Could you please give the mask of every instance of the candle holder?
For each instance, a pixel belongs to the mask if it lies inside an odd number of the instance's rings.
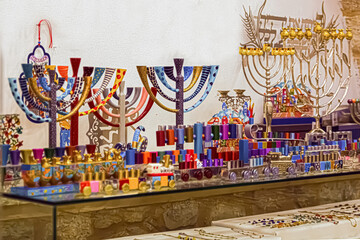
[[[350,113],[353,120],[356,124],[360,125],[360,100],[358,99],[349,99],[348,102],[350,110]]]
[[[266,2],[260,8],[256,21],[251,12],[245,11],[245,15],[242,19],[249,41],[241,46],[239,52],[242,57],[242,67],[246,80],[255,92],[264,97],[264,117],[266,121],[266,132],[271,132],[271,125],[273,106],[270,100],[272,96],[276,95],[284,90],[294,108],[306,116],[313,108],[314,114],[310,114],[315,118],[315,126],[310,133],[325,133],[320,127],[320,118],[333,112],[341,105],[347,93],[351,76],[351,40],[353,36],[351,29],[336,29],[337,17],[332,17],[327,24],[324,9],[320,23],[316,21],[311,31],[307,24],[305,29],[294,28],[300,26],[296,21],[290,28],[283,28],[280,33],[281,41],[274,47],[269,43],[262,44],[263,40],[273,42],[277,32],[261,28],[262,11]],[[288,85],[291,81],[295,94],[300,98],[296,102],[291,96]],[[267,32],[274,34],[273,40],[265,36]],[[264,27],[269,18],[264,15]],[[274,91],[280,82],[284,86]],[[345,49],[347,44],[347,55]]]
[[[57,146],[56,139],[56,122],[63,122],[71,118],[71,125],[70,129],[71,133],[71,137],[70,145],[77,143],[78,137],[78,128],[77,117],[87,115],[91,113],[95,113],[98,109],[106,104],[113,95],[121,83],[126,71],[125,69],[103,68],[95,68],[94,78],[91,77],[95,67],[84,67],[83,78],[76,78],[80,62],[79,58],[71,59],[73,71],[75,77],[68,77],[68,66],[58,66],[58,74],[55,70],[57,66],[51,65],[45,65],[22,64],[24,72],[20,75],[19,82],[25,103],[21,97],[17,85],[17,78],[9,78],[9,84],[13,95],[20,108],[24,111],[29,120],[35,123],[49,122],[49,148],[54,148]],[[116,70],[116,76],[114,84],[108,96],[97,105],[91,105],[93,99],[102,93],[109,83]],[[100,79],[105,70],[105,76],[100,88],[94,96],[91,95],[91,89]],[[31,111],[28,106],[39,110],[49,114],[44,117]],[[79,112],[80,108],[85,102],[92,106],[90,110]],[[63,85],[67,80],[67,86],[62,94],[57,95],[57,91],[61,90]],[[71,112],[64,111],[71,106]],[[40,85],[44,91],[39,90]],[[64,100],[69,96],[71,97],[67,100]],[[78,116],[73,119],[74,115]]]
[[[176,73],[176,77],[174,74],[174,66],[161,66],[155,67],[137,66],[138,73],[145,88],[153,101],[160,107],[165,110],[176,114],[176,127],[182,126],[184,123],[184,114],[193,110],[199,106],[207,97],[211,90],[217,75],[219,67],[218,65],[206,66],[183,66],[185,60],[180,58],[175,58],[174,61]],[[170,108],[166,106],[155,96],[151,90],[148,82],[148,78],[160,96],[171,102],[175,103],[175,108]],[[188,108],[184,109],[184,103],[193,99],[198,95],[205,84],[208,81],[205,91],[200,99],[195,104]],[[175,97],[170,97],[163,92],[157,81],[156,75],[164,86],[170,91],[175,93]],[[194,92],[189,96],[185,98],[185,93],[191,90],[196,84],[200,77],[200,80]],[[192,79],[188,86],[184,88],[184,82],[192,75]],[[175,82],[175,88],[170,85],[166,79],[166,75],[170,79]],[[175,149],[183,149],[183,144],[177,144]],[[184,75],[181,74],[183,70]]]
[[[294,86],[298,86],[298,88],[294,88],[297,95],[304,94],[307,101],[301,104],[295,103],[290,99],[297,110],[303,113],[302,106],[311,106],[314,110],[315,126],[310,133],[326,133],[320,126],[320,118],[333,112],[340,106],[347,94],[349,87],[350,79],[352,75],[351,68],[351,41],[353,37],[351,29],[346,30],[333,28],[329,29],[324,27],[325,23],[315,22],[312,32],[309,27],[303,32],[299,27],[296,32],[293,28],[283,28],[281,34],[284,44],[294,50],[294,54],[285,55],[284,66],[288,73],[285,77],[291,79]],[[305,48],[292,48],[292,44],[296,37],[302,44],[308,46]],[[343,45],[347,45],[348,50],[346,55]],[[287,84],[285,88],[288,93]],[[311,91],[306,90],[310,88]]]
[[[239,111],[239,109],[243,107],[244,103],[250,101],[252,97],[244,95],[245,90],[243,89],[234,89],[235,95],[232,96],[228,94],[231,91],[227,90],[218,90],[219,96],[219,101],[226,104],[228,108],[230,108],[234,111]]]
[[[258,94],[264,97],[264,117],[266,121],[266,129],[267,137],[269,132],[271,132],[271,124],[273,112],[273,104],[271,101],[271,97],[281,91],[281,89],[274,92],[273,88],[278,85],[282,81],[286,81],[284,77],[286,76],[286,69],[282,69],[285,54],[294,54],[294,49],[275,48],[271,48],[270,44],[264,44],[262,49],[258,48],[254,48],[240,47],[239,53],[242,57],[242,69],[246,80],[252,89]]]

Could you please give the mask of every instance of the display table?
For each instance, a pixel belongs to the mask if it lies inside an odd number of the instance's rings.
[[[281,240],[280,237],[261,234],[254,233],[246,231],[239,230],[235,228],[227,228],[216,226],[211,226],[209,227],[198,228],[164,232],[160,233],[148,234],[126,237],[111,239],[112,240],[172,240],[181,238],[186,239],[186,237],[191,238],[203,240],[214,239],[241,240],[251,240],[255,239],[270,240]]]
[[[351,171],[320,175],[307,175],[295,178],[287,178],[271,179],[263,181],[231,182],[221,182],[206,181],[193,185],[177,186],[176,190],[166,191],[156,191],[145,193],[131,192],[127,194],[121,194],[108,196],[102,195],[94,195],[87,198],[79,194],[63,194],[36,198],[19,196],[7,193],[2,194],[0,233],[4,239],[16,239],[20,238],[47,239],[51,238],[64,239],[99,239],[119,237],[180,229],[210,226],[213,221],[224,219],[299,208],[360,198],[360,171]]]
[[[312,207],[280,212],[222,220],[213,222],[213,226],[219,226],[231,229],[238,229],[241,231],[248,231],[268,235],[280,237],[287,240],[316,239],[342,239],[359,238],[360,236],[359,226],[360,220],[360,209],[357,208],[360,206],[360,200],[356,200],[354,201],[349,201],[333,204],[335,203]],[[294,222],[301,223],[301,224],[295,226]],[[288,223],[292,224],[285,226]]]

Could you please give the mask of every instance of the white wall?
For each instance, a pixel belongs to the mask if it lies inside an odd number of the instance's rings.
[[[30,123],[12,98],[7,81],[7,77],[17,77],[21,71],[21,63],[25,62],[28,54],[37,42],[36,25],[43,18],[49,19],[53,27],[54,49],[49,50],[54,65],[70,64],[69,57],[81,57],[83,65],[120,67],[128,69],[125,79],[127,86],[142,86],[135,66],[140,65],[172,65],[172,59],[176,57],[185,57],[185,65],[220,64],[220,70],[213,89],[207,100],[198,108],[185,116],[185,124],[191,124],[197,121],[207,121],[221,106],[216,96],[217,89],[244,88],[256,101],[256,114],[259,121],[262,111],[261,98],[254,93],[246,83],[240,69],[239,43],[246,40],[240,16],[243,12],[242,5],[248,6],[257,11],[263,0],[184,0],[180,1],[160,0],[125,0],[117,1],[73,0],[54,1],[34,0],[30,1],[24,0],[13,1],[9,0],[1,0],[0,5],[0,66],[1,94],[0,113],[20,113],[24,132],[22,136],[26,147],[43,147],[47,145],[47,128],[45,124],[38,125]],[[321,11],[321,0],[269,0],[263,13],[267,14],[305,18],[314,18],[316,13]],[[154,104],[152,111],[140,124],[145,126],[147,135],[152,141],[149,148],[154,149],[155,130],[158,124],[173,124],[176,116],[165,112]],[[341,14],[340,3],[335,0],[328,0],[326,4],[327,15]],[[89,143],[85,133],[87,129],[87,117],[81,117],[80,144]],[[349,96],[359,96],[359,91],[352,87]],[[43,45],[48,46],[48,36],[42,33]],[[344,21],[340,16],[340,21],[343,25]]]

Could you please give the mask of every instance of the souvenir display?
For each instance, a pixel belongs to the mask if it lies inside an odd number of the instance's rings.
[[[126,68],[80,66],[82,58],[69,58],[73,75],[69,74],[69,66],[54,65],[40,40],[41,23],[46,23],[52,47],[52,27],[48,20],[42,19],[38,25],[39,42],[22,66],[22,72],[18,78],[7,78],[14,99],[29,121],[37,124],[48,123],[48,146],[24,149],[19,137],[22,132],[18,114],[0,115],[0,185],[2,194],[31,201],[54,204],[53,212],[54,238],[56,238],[56,227],[62,214],[56,214],[56,204],[81,203],[110,199],[124,203],[124,209],[132,205],[132,196],[137,195],[136,205],[130,218],[125,212],[121,218],[128,218],[133,222],[139,222],[136,207],[143,206],[147,199],[156,207],[166,208],[175,202],[174,213],[183,199],[192,201],[192,194],[220,189],[218,195],[234,196],[232,189],[249,186],[255,194],[257,185],[316,179],[343,178],[360,173],[360,140],[352,129],[341,130],[334,128],[335,117],[330,120],[324,117],[339,109],[348,92],[352,69],[351,43],[353,36],[351,29],[338,29],[337,18],[332,18],[327,23],[325,11],[315,19],[283,20],[281,29],[266,29],[268,22],[281,18],[263,14],[265,0],[256,17],[244,8],[243,24],[249,41],[241,45],[240,50],[242,79],[263,99],[263,123],[255,123],[254,99],[242,89],[218,90],[218,99],[223,106],[206,122],[204,118],[184,123],[184,115],[198,107],[207,99],[218,75],[219,65],[184,66],[184,58],[173,58],[174,66],[136,66],[143,87],[125,87]],[[360,200],[216,221],[212,226],[126,237],[120,239],[275,239],[302,239],[346,237],[360,237]],[[284,125],[279,130],[272,128],[273,118],[298,118],[304,122],[304,117],[314,118],[312,130],[303,131]],[[360,124],[359,99],[349,99],[350,111],[347,116],[351,116],[356,124]],[[175,113],[176,123],[166,126],[164,117],[152,108],[155,103],[166,112]],[[89,129],[86,134],[79,132],[79,116],[88,117]],[[194,221],[180,225],[191,227],[205,225],[194,217]],[[111,229],[113,225],[103,225],[88,221],[99,229]],[[90,144],[79,144],[79,137],[89,137]],[[153,110],[153,118],[136,126]],[[179,225],[174,226],[163,220],[167,229],[180,229]],[[150,227],[146,226],[150,232],[157,229],[163,231],[162,225]],[[156,149],[147,149],[149,141],[156,142]],[[243,211],[231,216],[244,216],[248,210],[246,205]],[[128,126],[134,131],[132,139],[128,139]],[[168,107],[161,98],[174,104],[176,108]],[[58,143],[57,122],[60,126],[60,143]],[[217,218],[208,218],[207,223],[226,215],[218,214]],[[158,128],[153,132],[147,127],[157,124]],[[117,204],[105,205],[105,212]],[[165,218],[173,212],[161,212]],[[192,210],[191,202],[183,205]],[[189,107],[184,104],[193,101]],[[185,82],[191,78],[186,87]],[[42,54],[40,58],[35,52]]]
[[[245,217],[215,221],[211,224],[218,226],[255,232],[258,234],[262,234],[280,237],[282,239],[325,239],[329,238],[334,239],[339,238],[343,239],[358,238],[360,234],[358,230],[358,224],[360,220],[360,213],[358,209],[359,200],[351,201],[299,209]]]
[[[269,42],[262,43],[263,39],[259,33],[260,29],[261,13],[266,3],[266,0],[259,11],[258,18],[254,19],[250,9],[243,18],[245,28],[250,41],[239,48],[239,52],[242,57],[242,67],[245,78],[247,82],[255,92],[264,97],[264,118],[266,121],[266,133],[271,132],[271,123],[274,110],[274,105],[271,98],[284,90],[293,107],[298,111],[302,113],[306,113],[313,108],[315,112],[311,115],[317,120],[313,132],[324,132],[320,126],[320,118],[333,112],[340,106],[344,99],[349,87],[349,79],[352,75],[351,68],[351,40],[353,36],[351,29],[335,29],[337,18],[332,18],[328,23],[324,17],[321,22],[315,22],[314,26],[309,26],[304,30],[299,27],[290,26],[289,28],[284,27],[280,34],[282,42],[282,45],[278,47],[271,46]],[[288,82],[291,81],[294,92],[298,97],[302,96],[300,101],[295,99],[291,96]],[[283,88],[274,89],[283,81]],[[348,45],[348,53],[345,53],[345,45]],[[260,90],[262,87],[265,91],[265,93]],[[324,57],[326,61],[320,62]],[[325,112],[319,112],[322,108]]]
[[[287,82],[288,86],[287,85],[288,92],[284,87],[284,82],[281,82],[272,89],[271,88],[271,92],[278,93],[271,97],[271,101],[274,106],[273,113],[273,118],[291,118],[308,117],[313,115],[313,109],[311,105],[306,103],[307,99],[300,88],[300,84],[298,84],[296,92],[292,82]],[[310,89],[305,89],[310,93],[311,93]],[[295,108],[294,104],[299,107]],[[297,91],[300,94],[301,95],[297,95]],[[299,110],[297,109],[301,109],[301,113]],[[312,104],[314,102],[309,102]]]
[[[275,240],[281,240],[280,237],[261,234],[251,231],[241,230],[234,228],[228,228],[216,226],[212,226],[208,227],[190,229],[187,229],[175,231],[164,232],[151,234],[138,235],[129,237],[115,238],[111,239],[114,240],[161,240],[183,239],[190,240],[248,240],[252,239]]]

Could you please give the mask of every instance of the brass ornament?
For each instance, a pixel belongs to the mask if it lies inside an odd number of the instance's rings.
[[[343,32],[344,30],[345,29],[340,29],[338,30],[338,34],[337,38],[342,41],[345,37],[347,35]]]
[[[347,28],[346,31],[346,39],[348,40],[352,40],[353,36],[352,31],[350,28]]]
[[[87,197],[91,195],[91,187],[89,186],[85,186],[87,187],[84,187],[83,191],[83,195]]]
[[[112,195],[113,191],[113,186],[112,188],[111,184],[109,184],[105,186],[104,190],[106,195]]]
[[[161,188],[161,182],[158,180],[156,180],[153,185],[154,185],[154,189],[156,190],[160,190]]]
[[[171,188],[175,188],[176,183],[175,182],[174,180],[170,180],[169,183],[169,187]]]
[[[309,40],[312,38],[312,33],[310,28],[306,28],[305,37],[308,41]]]
[[[302,30],[301,28],[297,28],[297,38],[298,40],[302,40],[304,38],[305,34]]]
[[[292,40],[296,38],[297,35],[295,30],[293,29],[295,28],[290,28],[289,34],[289,38]]]
[[[289,36],[289,31],[288,33],[287,28],[284,27],[282,31],[281,32],[281,38],[283,39],[287,39]]]
[[[128,193],[130,191],[130,187],[128,183],[124,183],[122,186],[122,190],[124,193]]]
[[[139,190],[142,192],[146,192],[148,188],[147,184],[145,184],[147,183],[143,181],[139,183]]]

